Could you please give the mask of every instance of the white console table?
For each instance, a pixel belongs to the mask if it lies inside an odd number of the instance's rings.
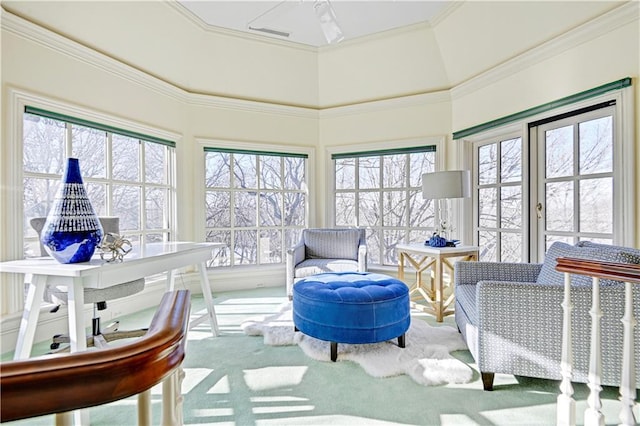
[[[108,263],[95,255],[90,262],[71,264],[61,264],[52,258],[44,257],[17,260],[0,263],[0,272],[25,274],[25,283],[29,276],[29,286],[15,351],[14,359],[25,359],[30,356],[39,316],[40,306],[46,285],[50,283],[60,286],[66,284],[68,288],[68,315],[71,352],[86,350],[85,322],[83,310],[84,300],[84,288],[104,288],[129,281],[168,271],[167,284],[167,291],[173,290],[176,272],[179,268],[195,265],[199,271],[201,286],[207,309],[211,330],[214,336],[218,336],[218,327],[205,263],[211,258],[212,250],[224,247],[223,243],[170,242],[134,245],[133,251],[126,256],[122,262]]]

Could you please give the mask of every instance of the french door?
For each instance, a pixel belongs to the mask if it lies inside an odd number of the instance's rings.
[[[613,130],[614,114],[614,107],[608,106],[591,111],[539,125],[532,133],[536,135],[537,155],[538,162],[536,199],[534,205],[536,210],[535,227],[537,231],[537,252],[540,257],[554,241],[562,241],[572,244],[585,240],[612,243],[614,228],[614,134]]]
[[[480,246],[480,259],[487,261],[516,262],[539,262],[550,245],[555,241],[564,241],[571,244],[586,240],[610,243],[614,241],[614,189],[615,107],[608,103],[521,125],[529,131],[526,137],[521,137],[525,130],[513,131],[474,142],[474,243]]]

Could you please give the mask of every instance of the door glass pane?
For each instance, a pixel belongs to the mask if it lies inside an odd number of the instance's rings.
[[[545,132],[545,144],[546,160],[545,164],[546,170],[545,174],[547,178],[566,176],[573,175],[573,126],[567,126],[549,130]]]
[[[522,237],[520,233],[506,232],[501,232],[501,262],[522,262]]]
[[[478,151],[478,158],[479,183],[480,185],[496,183],[497,179],[497,144],[491,144],[489,145],[481,146]]]
[[[490,227],[494,228],[498,225],[496,219],[497,213],[497,188],[484,188],[479,190],[479,227]]]
[[[613,190],[612,186],[613,182],[612,178],[602,178],[600,179],[584,179],[580,181],[580,232],[599,233],[612,233],[613,213],[613,200],[612,196]]]
[[[497,236],[496,232],[479,231],[479,242],[480,252],[479,256],[481,261],[497,261]]]
[[[613,171],[613,144],[612,121],[613,117],[609,116],[593,120],[583,122],[579,124],[580,162],[580,174],[587,174],[607,172]]]
[[[573,182],[555,182],[546,184],[546,230],[555,231],[574,232],[573,220],[574,216],[574,187]]]
[[[574,240],[573,237],[567,236],[561,236],[550,234],[549,234],[545,236],[545,248],[546,246],[545,252],[549,249],[552,244],[557,241],[562,242],[568,244],[574,244]]]
[[[516,138],[501,142],[501,182],[516,182],[522,180],[522,147],[521,138]]]
[[[501,227],[509,229],[520,229],[522,226],[522,195],[521,186],[507,186],[501,188]]]

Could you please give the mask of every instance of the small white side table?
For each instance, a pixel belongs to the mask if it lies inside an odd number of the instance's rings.
[[[396,249],[398,256],[398,278],[404,281],[406,267],[411,266],[415,271],[416,276],[415,282],[409,285],[410,297],[414,300],[421,297],[427,304],[423,306],[425,311],[435,315],[437,322],[442,322],[444,317],[453,314],[452,304],[454,300],[453,281],[453,265],[456,260],[469,260],[478,261],[479,247],[475,246],[464,246],[436,248],[420,243],[411,243],[409,244],[397,244]],[[433,273],[433,278],[430,286],[426,286],[423,281],[422,273],[430,269]],[[444,268],[449,269],[451,279],[445,286],[444,273]]]

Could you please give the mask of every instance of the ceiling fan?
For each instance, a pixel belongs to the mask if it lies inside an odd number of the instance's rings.
[[[274,28],[269,26],[269,23],[288,12],[296,8],[300,7],[305,0],[284,0],[251,20],[247,24],[248,29],[282,37],[289,37],[291,33],[284,30]],[[343,40],[344,36],[341,28],[337,20],[335,12],[329,0],[313,0],[313,7],[314,12],[324,36],[329,44],[337,43]]]

